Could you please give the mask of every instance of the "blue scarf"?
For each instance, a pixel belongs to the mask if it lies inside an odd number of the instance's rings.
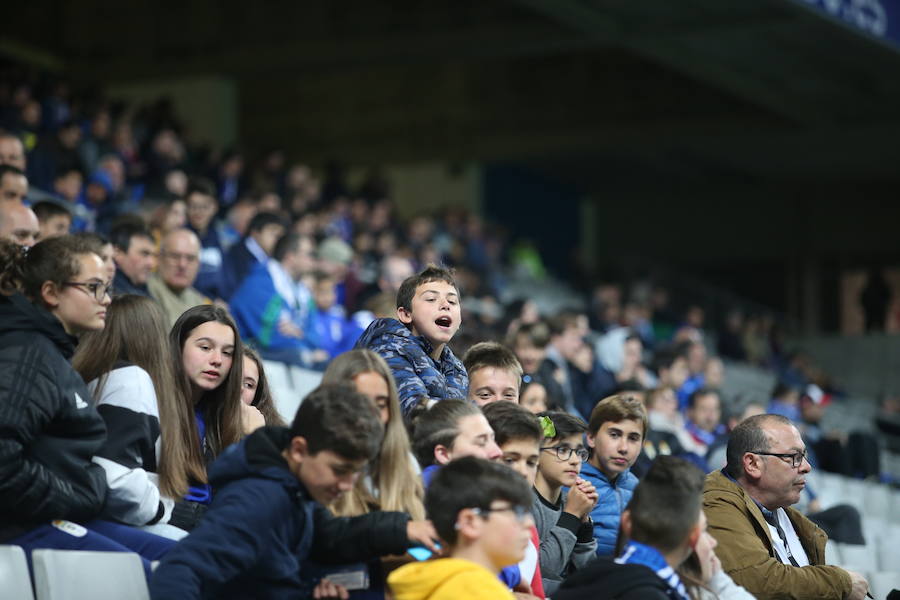
[[[666,582],[672,592],[679,598],[683,600],[690,600],[686,590],[678,575],[666,561],[662,554],[654,548],[634,541],[629,541],[625,546],[621,555],[614,561],[619,564],[640,564],[652,569],[659,578]]]

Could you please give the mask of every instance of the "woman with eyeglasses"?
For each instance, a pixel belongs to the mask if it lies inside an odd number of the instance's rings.
[[[190,453],[187,437],[180,433],[184,423],[190,423],[194,416],[181,396],[173,375],[167,334],[168,322],[162,307],[149,297],[127,294],[115,298],[109,306],[105,329],[85,333],[73,358],[73,366],[82,376],[107,427],[107,440],[93,459],[104,468],[110,490],[106,507],[107,512],[118,521],[176,540],[187,535],[187,524],[180,521],[176,506],[187,491],[189,479],[203,478],[203,472],[185,457]]]
[[[104,470],[92,460],[107,439],[104,424],[81,377],[69,363],[80,335],[104,328],[110,283],[101,259],[93,250],[92,245],[70,235],[43,240],[24,253],[19,246],[0,240],[0,449],[0,544],[21,545],[29,558],[32,549],[47,548],[138,552],[145,560],[145,568],[149,574],[150,561],[159,559],[173,546],[173,542],[117,523],[101,520],[107,497],[107,484]]]

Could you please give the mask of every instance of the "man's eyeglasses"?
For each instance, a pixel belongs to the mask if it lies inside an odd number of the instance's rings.
[[[512,512],[516,520],[521,523],[525,522],[526,519],[532,516],[530,509],[520,505],[516,505],[499,508],[487,508],[487,509],[475,507],[471,509],[476,515],[483,516],[492,512]]]
[[[561,461],[566,461],[570,459],[574,452],[582,462],[587,461],[590,455],[588,450],[585,448],[575,448],[565,445],[558,445],[560,446],[544,447],[539,448],[542,451],[548,451],[550,450],[555,451],[556,457]]]
[[[94,297],[98,302],[102,302],[106,295],[110,294],[110,290],[112,287],[112,283],[94,282],[64,282],[64,286],[76,287]]]
[[[798,468],[808,456],[807,451],[802,452],[788,453],[753,452],[750,453],[767,456],[774,456],[784,460],[785,459],[789,459],[790,463],[793,468]]]

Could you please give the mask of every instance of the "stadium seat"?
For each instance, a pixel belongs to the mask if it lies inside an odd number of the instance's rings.
[[[873,559],[873,552],[869,548],[865,546],[846,544],[839,544],[839,552],[841,559],[841,566],[847,569],[862,572],[875,566]]]
[[[32,554],[37,600],[150,600],[143,565],[139,555],[132,553],[74,551],[69,550],[34,550]]]
[[[30,600],[34,599],[25,553],[21,546],[1,545],[0,550],[0,589],[4,598],[13,598],[23,600]]]
[[[826,543],[825,554],[826,564],[837,566],[841,565],[843,561],[841,557],[839,544],[830,539]]]
[[[871,573],[869,578],[870,592],[873,597],[877,600],[884,600],[890,592],[895,589],[900,590],[900,571],[880,571]]]

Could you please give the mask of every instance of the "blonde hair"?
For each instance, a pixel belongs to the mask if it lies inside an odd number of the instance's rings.
[[[413,468],[410,444],[401,413],[396,385],[392,373],[383,358],[371,351],[359,349],[347,352],[336,357],[329,365],[323,376],[322,384],[351,383],[354,378],[362,373],[373,372],[384,378],[388,387],[388,421],[385,427],[385,435],[379,452],[371,466],[371,486],[375,491],[374,495],[362,477],[357,481],[353,489],[330,506],[333,513],[339,516],[357,516],[375,510],[403,511],[408,513],[415,520],[424,519],[425,513],[423,505],[424,492],[421,480]]]

